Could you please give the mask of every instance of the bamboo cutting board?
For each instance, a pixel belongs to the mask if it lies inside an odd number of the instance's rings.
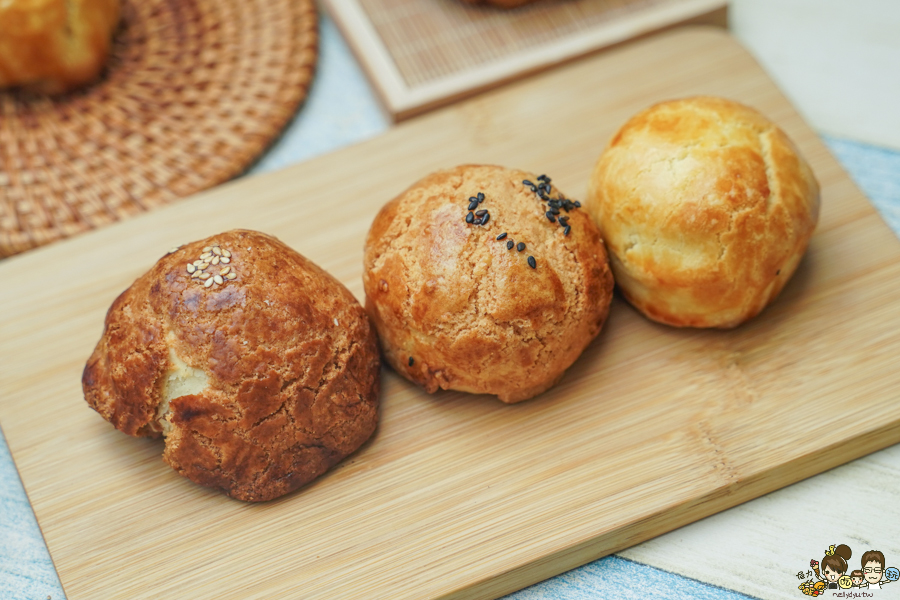
[[[366,598],[493,598],[900,441],[900,369],[900,243],[748,53],[722,31],[689,28],[616,49],[398,126],[379,138],[280,172],[239,181],[146,215],[0,263],[2,331],[0,337],[0,421],[69,600],[97,598]],[[617,300],[605,329],[554,390],[521,405],[505,406],[490,398],[446,392],[430,396],[385,370],[381,424],[373,440],[335,470],[294,495],[253,506],[229,499],[179,477],[160,460],[161,442],[120,435],[85,406],[80,392],[80,370],[101,332],[104,313],[115,296],[171,246],[230,228],[249,227],[273,233],[336,275],[360,297],[363,235],[380,205],[430,170],[465,162],[499,163],[547,173],[572,197],[583,197],[592,163],[616,128],[633,113],[655,101],[697,93],[726,95],[757,107],[781,125],[807,155],[823,187],[823,211],[808,254],[779,299],[759,317],[735,331],[685,331],[652,324]]]

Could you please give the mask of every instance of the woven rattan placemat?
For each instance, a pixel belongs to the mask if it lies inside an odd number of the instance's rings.
[[[19,91],[0,91],[0,257],[8,256],[103,225],[219,184],[241,173],[277,136],[306,96],[317,58],[317,14],[314,0],[124,0],[122,26],[117,33],[107,71],[100,83],[55,99]]]

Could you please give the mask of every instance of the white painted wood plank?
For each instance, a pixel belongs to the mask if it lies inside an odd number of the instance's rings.
[[[729,25],[733,33],[753,54],[814,128],[820,131],[900,149],[900,0],[731,0]]]
[[[621,552],[620,556],[716,585],[762,598],[793,599],[804,597],[799,591],[796,573],[808,570],[811,558],[821,562],[828,545],[847,544],[854,554],[848,562],[850,569],[859,569],[862,552],[874,549],[884,552],[888,566],[900,567],[900,444],[889,448],[702,520]],[[881,593],[887,598],[900,598],[899,582],[886,586]]]

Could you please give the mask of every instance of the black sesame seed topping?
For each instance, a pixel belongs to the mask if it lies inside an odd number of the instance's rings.
[[[776,271],[776,276],[780,275],[780,269]]]
[[[469,197],[468,213],[465,218],[466,224],[483,225],[489,221],[490,217],[488,210],[484,209],[477,210],[479,205],[485,199],[485,195],[483,192],[479,192],[476,196]],[[475,211],[474,213],[470,211]]]
[[[516,246],[517,251],[521,252],[522,251],[526,248],[526,246],[524,242],[519,242]]]
[[[513,240],[509,240],[506,245],[508,250],[513,248],[514,244],[515,244]]]
[[[529,256],[527,260],[528,263],[531,268],[534,269],[536,268],[536,261],[534,257],[533,256]]]
[[[410,356],[408,360],[408,364],[409,366],[413,366],[414,362],[414,360],[412,356]]]
[[[503,233],[502,233],[496,237],[496,240],[502,240],[506,238],[507,237],[507,233],[505,232]]]
[[[527,179],[523,180],[523,184],[530,188],[542,201],[547,203],[547,209],[545,213],[546,218],[552,223],[558,223],[564,230],[564,235],[569,235],[571,228],[568,222],[568,217],[560,216],[561,210],[567,213],[576,208],[580,208],[582,204],[578,201],[573,201],[568,199],[560,192],[556,190],[557,198],[552,198],[553,189],[550,178],[543,174],[537,177],[538,185]]]

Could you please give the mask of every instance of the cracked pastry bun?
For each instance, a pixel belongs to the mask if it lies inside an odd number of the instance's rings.
[[[200,485],[215,487],[240,500],[265,501],[286,494],[319,476],[364,443],[376,429],[378,409],[379,361],[375,333],[362,307],[345,287],[320,268],[272,236],[237,229],[173,249],[116,299],[106,315],[104,332],[84,370],[82,384],[87,403],[123,433],[138,436],[165,436],[164,460],[178,472]]]
[[[90,82],[96,78],[104,67],[110,50],[112,36],[119,21],[121,0],[0,0],[0,87],[22,86],[45,93],[60,93]]]
[[[648,318],[671,326],[732,328],[753,317],[777,296],[798,266],[818,220],[820,189],[811,169],[784,132],[757,111],[724,98],[696,97],[660,103],[632,117],[615,135],[599,159],[591,176],[586,207],[600,228],[606,242],[615,279],[627,300]]]
[[[385,358],[398,373],[433,393],[439,388],[494,395],[507,404],[527,399],[553,386],[599,332],[608,313],[614,283],[598,228],[580,207],[562,195],[546,176],[495,166],[466,165],[428,175],[383,207],[368,232],[364,255],[364,283],[367,310],[376,326]]]

